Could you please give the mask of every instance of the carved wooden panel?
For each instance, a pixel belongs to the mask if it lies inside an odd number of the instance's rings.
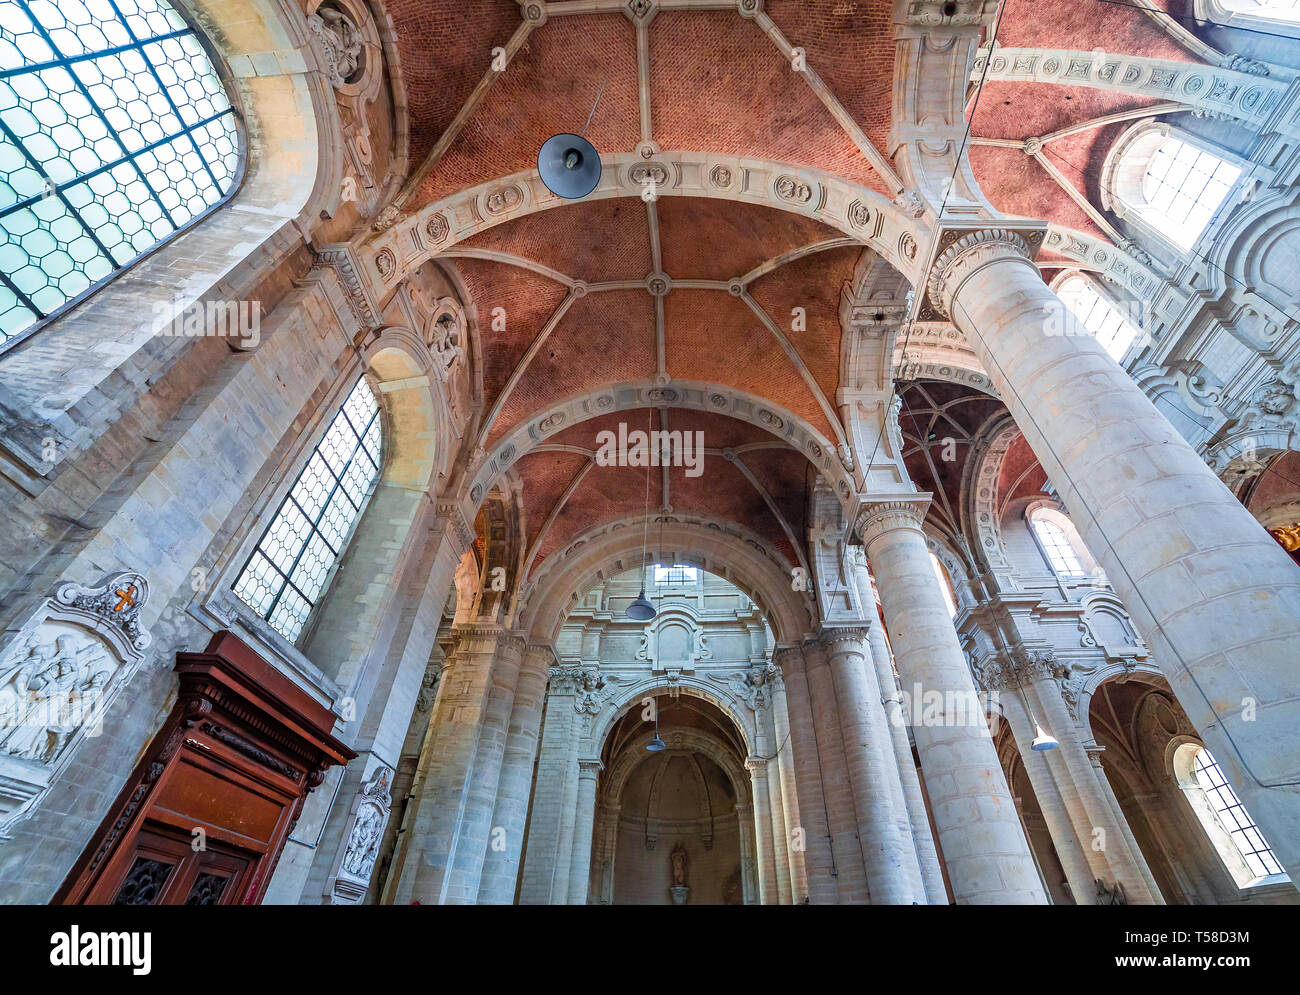
[[[356,755],[329,733],[335,716],[228,631],[215,634],[204,653],[178,653],[176,669],[180,683],[177,702],[54,901],[63,904],[256,904],[262,899],[278,857],[310,791],[320,783],[329,765],[345,764]]]

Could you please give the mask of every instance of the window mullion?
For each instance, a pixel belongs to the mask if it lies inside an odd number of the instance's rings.
[[[87,52],[81,55],[65,56],[39,64],[34,63],[0,71],[0,80],[31,73],[36,73],[55,68],[66,68],[77,63],[107,56],[117,55],[135,48],[134,44],[125,44],[101,50]],[[186,27],[169,33],[148,39],[148,42],[163,41],[184,36],[193,33],[193,29]]]
[[[0,131],[17,147],[33,170],[38,173],[57,197],[71,216],[115,269],[120,269],[121,265],[86,222],[79,212],[66,197],[61,187],[53,181],[42,165],[30,153],[25,143],[18,138],[4,121],[0,118]],[[0,219],[8,216],[12,209],[0,215]],[[44,199],[43,195],[35,198],[36,203]]]

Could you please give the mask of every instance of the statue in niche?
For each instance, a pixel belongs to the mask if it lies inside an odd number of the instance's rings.
[[[683,844],[678,842],[670,854],[670,858],[674,887],[685,887],[688,867],[688,857],[687,852]]]
[[[362,786],[362,801],[357,814],[342,864],[344,872],[362,880],[368,880],[376,859],[390,804],[389,770],[385,766],[374,773],[369,781]]]
[[[0,672],[0,752],[23,759],[49,763],[57,758],[75,731],[83,724],[115,669],[115,665],[97,643],[86,641],[78,645],[79,640],[71,635],[44,635],[38,630],[26,641],[27,654]]]

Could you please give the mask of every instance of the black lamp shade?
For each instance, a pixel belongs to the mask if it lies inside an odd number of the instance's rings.
[[[638,621],[647,621],[655,617],[656,611],[653,605],[646,597],[643,587],[638,596],[626,609],[625,613],[628,618]]]
[[[538,157],[538,168],[541,179],[551,192],[564,199],[580,199],[593,191],[600,180],[602,169],[599,154],[592,144],[582,137],[574,134],[563,133],[552,136],[541,147]]]

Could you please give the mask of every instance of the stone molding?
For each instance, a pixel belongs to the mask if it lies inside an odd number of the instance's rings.
[[[856,651],[867,657],[869,653],[869,628],[864,625],[824,628],[820,634],[818,641],[832,652]],[[850,644],[843,649],[838,648],[840,644]]]
[[[986,228],[973,231],[957,239],[940,254],[933,263],[927,285],[930,304],[944,317],[951,317],[952,301],[963,282],[974,273],[990,264],[1004,259],[1017,260],[1033,267],[1031,248],[1020,235],[1008,228]]]
[[[869,557],[871,544],[889,532],[899,528],[910,529],[923,534],[922,526],[931,500],[931,494],[921,493],[913,497],[904,497],[865,502],[859,512],[854,527]]]

